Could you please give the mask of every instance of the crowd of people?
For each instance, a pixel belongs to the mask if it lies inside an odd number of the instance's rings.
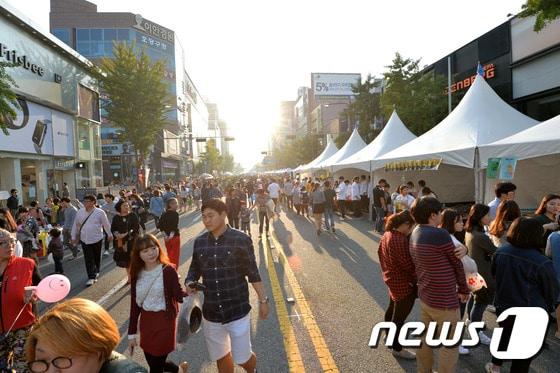
[[[94,303],[80,299],[73,299],[57,305],[38,319],[34,311],[35,296],[24,288],[39,284],[38,253],[42,249],[53,256],[55,273],[64,274],[64,254],[71,253],[69,260],[73,260],[83,251],[88,287],[98,282],[102,257],[110,255],[117,266],[125,269],[131,291],[131,303],[128,335],[130,352],[140,345],[151,372],[186,372],[187,363],[175,364],[167,358],[175,348],[176,321],[180,302],[199,291],[204,291],[203,330],[210,357],[217,365],[220,372],[230,372],[236,363],[249,372],[256,372],[256,357],[251,348],[248,283],[252,285],[259,299],[259,318],[268,317],[268,301],[255,260],[250,219],[258,223],[258,238],[269,234],[271,220],[280,217],[281,207],[296,219],[311,218],[317,235],[327,232],[336,235],[335,220],[360,219],[370,213],[372,228],[381,236],[378,253],[383,279],[388,288],[389,302],[384,321],[393,321],[399,331],[419,298],[421,323],[480,321],[487,310],[500,314],[510,307],[540,307],[559,318],[560,248],[560,195],[546,195],[533,215],[524,217],[515,200],[516,185],[508,182],[496,184],[496,197],[489,205],[473,204],[467,214],[444,206],[423,179],[418,181],[418,192],[413,182],[400,185],[391,193],[391,186],[383,178],[375,185],[364,175],[349,179],[302,178],[285,176],[278,178],[250,177],[217,181],[193,181],[153,186],[141,193],[134,190],[122,190],[117,194],[86,195],[80,202],[67,196],[47,198],[43,207],[35,200],[27,206],[20,206],[16,190],[12,190],[8,206],[0,211],[0,295],[2,339],[0,343],[0,370],[11,366],[18,372],[47,372],[51,366],[70,372],[81,370],[87,364],[95,364],[95,372],[118,371],[143,371],[134,363],[113,351],[118,341],[118,331],[109,315]],[[192,260],[183,285],[179,274],[181,239],[179,226],[180,212],[200,211],[207,231],[195,239]],[[391,351],[397,358],[416,359],[419,372],[431,372],[434,365],[433,349],[424,343],[415,353],[396,342]],[[458,356],[471,353],[467,347],[444,347],[439,355],[438,372],[454,372]],[[532,359],[512,361],[512,372],[527,372]],[[485,366],[486,372],[499,372],[503,362],[494,358]],[[478,332],[480,343],[490,345],[490,338],[487,330]],[[145,224],[152,218],[157,231],[149,234]],[[87,325],[105,325],[102,336]],[[507,331],[514,328],[509,319],[499,324]],[[156,232],[162,233],[164,245],[160,245]],[[83,316],[80,322],[64,323],[79,316]],[[8,285],[13,273],[18,280]],[[555,335],[560,339],[560,325]],[[68,342],[73,348],[63,349]]]

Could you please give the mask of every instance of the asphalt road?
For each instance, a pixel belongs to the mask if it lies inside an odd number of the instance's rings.
[[[256,308],[252,311],[252,344],[258,360],[259,373],[304,372],[416,372],[416,362],[398,360],[384,347],[372,349],[368,346],[372,326],[382,320],[388,301],[387,291],[381,277],[377,251],[379,236],[373,233],[370,221],[359,219],[337,220],[336,233],[324,233],[317,237],[312,221],[284,210],[271,225],[271,238],[261,240],[257,238],[258,228],[254,221],[251,227],[259,269],[271,302],[268,320],[259,320]],[[126,339],[130,301],[129,291],[124,270],[114,266],[110,257],[103,257],[102,273],[98,283],[89,288],[85,288],[86,274],[82,257],[64,263],[65,273],[71,280],[73,288],[70,296],[84,297],[101,303],[111,314],[119,326],[123,338],[117,350],[126,354]],[[192,372],[217,372],[215,365],[209,360],[202,333],[192,336],[183,348],[170,356],[175,362],[188,361]],[[180,275],[185,276],[190,262],[193,238],[204,231],[199,212],[190,212],[182,215],[180,220],[182,245]],[[531,372],[557,372],[560,365],[560,341],[554,338],[553,325],[549,331],[546,346],[532,364]],[[483,372],[485,364],[491,357],[487,346],[472,348],[471,354],[459,357],[458,372]],[[495,324],[495,315],[486,311],[484,318],[491,332]],[[417,302],[408,321],[419,320],[419,307]],[[145,365],[141,350],[136,349],[133,359]],[[52,266],[47,264],[41,267],[43,275],[52,272]],[[256,294],[251,289],[251,303],[257,305]]]

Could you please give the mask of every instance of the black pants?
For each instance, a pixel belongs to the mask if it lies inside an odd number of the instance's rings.
[[[502,337],[500,341],[498,350],[505,350],[509,344],[510,339],[511,335],[514,325],[514,318],[509,317],[503,321],[498,323],[499,327],[503,328]],[[511,360],[511,364],[510,373],[525,373],[529,372],[529,368],[533,358],[526,359],[517,359]],[[503,360],[492,357],[492,363],[498,366],[502,366]]]
[[[239,229],[239,218],[237,214],[231,214],[229,215],[228,216],[228,222],[231,228]]]
[[[338,209],[340,213],[343,218],[345,217],[346,209],[346,201],[344,200],[338,200],[337,199]]]
[[[55,272],[59,274],[63,274],[63,256],[57,256],[53,255],[54,264],[55,268]]]
[[[352,203],[352,205],[354,217],[362,217],[361,202],[361,200],[353,200]]]
[[[276,212],[280,210],[278,199],[279,198],[272,198],[273,201],[275,205],[274,210]]]
[[[259,234],[261,235],[263,232],[263,223],[266,222],[266,233],[270,232],[269,231],[269,220],[267,212],[259,211]]]
[[[385,314],[385,321],[392,321],[396,326],[396,332],[394,341],[393,346],[393,350],[398,351],[402,351],[402,346],[398,343],[398,338],[400,331],[412,309],[413,308],[416,297],[415,293],[411,293],[411,294],[404,298],[396,302],[391,299],[388,307]]]
[[[104,232],[104,250],[107,251],[108,251],[110,247],[110,243],[108,239],[108,236],[106,232]]]
[[[153,356],[146,352],[144,352],[145,357],[150,369],[149,372],[152,373],[159,373],[168,372],[177,373],[180,368],[172,362],[166,360],[168,355],[160,356]]]
[[[84,257],[87,274],[89,279],[95,279],[97,274],[100,272],[101,258],[101,250],[103,239],[97,242],[92,244],[87,244],[80,242],[84,253]]]

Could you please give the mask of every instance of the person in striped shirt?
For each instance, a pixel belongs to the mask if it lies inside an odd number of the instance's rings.
[[[442,204],[434,197],[423,197],[415,202],[412,207],[411,212],[417,224],[410,237],[410,253],[415,266],[418,284],[418,295],[420,300],[421,320],[425,325],[427,330],[430,322],[437,322],[439,331],[444,322],[451,322],[450,336],[454,335],[455,327],[459,319],[459,310],[460,302],[464,303],[468,300],[469,292],[466,282],[462,263],[455,253],[455,247],[448,232],[441,228],[437,228],[441,221]],[[458,358],[458,346],[453,347],[443,347],[439,354],[438,373],[448,373],[455,372],[455,368]],[[432,372],[434,361],[432,348],[425,343],[426,336],[424,332],[422,339],[422,346],[416,355],[418,372]]]

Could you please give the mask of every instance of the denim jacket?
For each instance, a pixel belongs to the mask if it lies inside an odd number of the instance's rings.
[[[550,312],[555,309],[555,303],[559,293],[559,287],[552,261],[540,253],[539,249],[526,249],[515,247],[508,243],[497,250],[493,259],[491,267],[492,273],[496,280],[495,307],[500,312],[511,307],[540,307]]]

